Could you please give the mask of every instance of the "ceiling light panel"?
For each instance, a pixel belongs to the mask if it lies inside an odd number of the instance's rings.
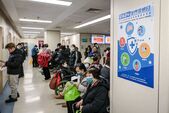
[[[52,21],[46,20],[42,20],[30,19],[25,19],[21,18],[18,20],[25,22],[31,22],[44,23],[52,23]]]
[[[40,30],[44,30],[44,28],[31,27],[20,27],[23,29],[27,29]]]
[[[30,34],[28,33],[33,34],[39,34],[40,32],[28,31],[23,31],[23,33]]]
[[[44,3],[53,4],[58,5],[69,6],[73,3],[71,2],[58,0],[30,0],[30,1]]]
[[[111,15],[106,15],[108,16],[104,16],[100,18],[93,20],[83,24],[79,25],[73,28],[79,29],[78,28],[84,27],[89,25],[94,24],[98,22],[100,22],[111,18]]]

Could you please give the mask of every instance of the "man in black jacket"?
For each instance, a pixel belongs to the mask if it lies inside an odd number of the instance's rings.
[[[8,43],[5,48],[8,49],[10,55],[8,59],[9,60],[5,62],[1,61],[2,62],[5,64],[3,65],[7,67],[8,81],[8,83],[11,89],[11,95],[10,95],[8,100],[4,101],[7,103],[9,103],[17,101],[17,97],[20,95],[17,94],[18,78],[18,77],[20,73],[22,62],[22,57],[20,53],[20,50],[17,49],[14,43]]]

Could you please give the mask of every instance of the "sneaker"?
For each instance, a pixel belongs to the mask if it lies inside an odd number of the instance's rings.
[[[9,103],[16,102],[17,101],[17,97],[16,99],[12,98],[9,98],[9,99],[5,101],[5,103]]]
[[[20,96],[19,92],[18,94],[17,92],[17,98],[21,97]],[[10,96],[9,94],[9,98],[12,98],[11,94]]]

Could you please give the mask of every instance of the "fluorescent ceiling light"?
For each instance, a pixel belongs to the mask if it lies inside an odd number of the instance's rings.
[[[69,6],[73,3],[71,2],[58,0],[29,0],[31,1],[44,3],[53,4],[60,5]]]
[[[31,22],[44,23],[52,23],[52,21],[45,20],[41,20],[29,19],[25,19],[21,18],[18,20],[26,22]]]
[[[107,16],[102,17],[88,22],[77,26],[73,28],[77,28],[75,29],[83,27],[96,23],[107,19],[109,19],[111,18],[111,15],[107,15]]]
[[[40,32],[27,31],[23,31],[23,33],[28,34],[39,34]]]
[[[43,30],[45,28],[41,28],[31,27],[20,27],[23,29],[30,29],[39,30]]]

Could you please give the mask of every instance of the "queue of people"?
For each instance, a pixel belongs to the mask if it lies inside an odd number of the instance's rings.
[[[59,43],[57,47],[53,53],[48,51],[49,52],[46,52],[47,48],[44,44],[45,47],[43,51],[42,49],[42,52],[38,54],[38,59],[39,65],[41,65],[40,61],[40,57],[42,53],[45,54],[47,53],[49,55],[43,55],[49,60],[42,60],[48,62],[44,64],[47,64],[45,68],[49,68],[49,64],[56,68],[57,71],[50,82],[50,85],[53,84],[52,89],[54,89],[56,94],[56,99],[64,99],[66,103],[61,106],[65,107],[66,105],[68,113],[78,113],[76,112],[85,113],[108,113],[109,102],[109,98],[108,94],[110,87],[110,50],[108,47],[106,50],[105,60],[103,65],[100,64],[101,56],[100,49],[97,43],[92,47],[89,45],[86,49],[85,53],[84,54],[84,58],[89,59],[87,58],[91,59],[91,62],[84,62],[82,59],[82,54],[74,44],[70,46],[71,47],[62,45]],[[45,80],[48,80],[49,78],[46,79],[46,73],[47,72],[43,71],[45,76]],[[43,70],[45,69],[42,65]],[[62,91],[61,89],[60,87],[62,87]]]

